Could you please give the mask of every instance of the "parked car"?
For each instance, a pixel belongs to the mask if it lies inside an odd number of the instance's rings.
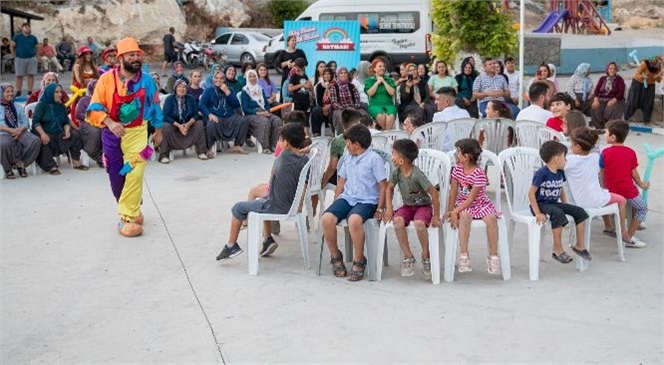
[[[220,35],[215,39],[210,42],[212,49],[216,52],[221,52],[227,56],[227,62],[237,65],[241,65],[245,62],[259,63],[264,61],[265,50],[270,39],[269,37],[261,33],[253,32],[228,32]]]
[[[264,57],[264,61],[269,67],[279,69],[278,65],[274,64],[280,52],[284,50],[284,38],[283,34],[271,38],[268,43]]]

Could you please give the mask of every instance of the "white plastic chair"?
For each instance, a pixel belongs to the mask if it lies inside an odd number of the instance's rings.
[[[425,174],[429,180],[434,186],[439,184],[440,198],[440,212],[442,213],[447,206],[447,195],[446,193],[449,189],[449,177],[451,166],[448,156],[443,152],[432,149],[420,149],[418,157],[415,163]],[[442,227],[435,228],[429,226],[428,231],[431,266],[432,284],[440,284],[441,264],[442,262],[441,257],[442,251],[440,246],[443,241],[443,231]],[[378,250],[375,257],[379,258],[382,256],[387,244],[386,237],[388,228],[394,228],[393,222],[381,223],[378,238]],[[395,210],[401,205],[400,192],[395,187],[395,202],[394,206]],[[376,279],[380,281],[382,277],[382,265],[377,265]],[[407,229],[413,231],[416,229],[411,224]]]
[[[479,139],[480,133],[484,131],[484,145],[481,147],[499,155],[505,148],[513,147],[516,141],[515,122],[511,120],[498,118],[499,119],[484,119],[476,121],[472,134],[472,138]],[[511,143],[509,143],[510,128],[512,128],[513,134]]]
[[[37,101],[29,104],[25,105],[24,110],[25,114],[28,119],[28,131],[25,133],[31,133],[30,131],[32,127],[32,119],[31,115],[34,114],[34,111],[37,105]],[[38,170],[36,162],[34,162],[25,168],[28,170],[33,174],[31,175],[35,176],[38,174]]]
[[[259,270],[258,260],[259,256],[259,246],[261,241],[263,221],[295,222],[297,226],[304,264],[305,270],[310,267],[309,261],[308,244],[306,224],[306,212],[299,210],[300,203],[304,197],[307,177],[316,155],[318,152],[314,147],[311,151],[309,160],[300,173],[297,187],[294,199],[288,213],[284,214],[263,213],[251,212],[248,216],[248,227],[247,231],[248,239],[248,271],[250,275],[257,275]]]
[[[443,148],[446,149],[442,152],[446,152],[454,149],[453,144],[457,140],[466,138],[470,138],[477,119],[471,118],[461,118],[445,122],[443,123],[448,124],[446,128]]]
[[[417,143],[418,141],[422,141],[422,145],[419,146],[420,149],[432,149],[437,151],[446,152],[443,148],[444,144],[445,132],[447,128],[447,123],[428,123],[415,129],[410,136],[410,139]]]
[[[541,126],[538,130],[538,135],[540,147],[544,142],[555,140],[568,146],[570,146],[568,141],[566,137],[561,133],[555,130],[545,126]]]
[[[384,149],[379,149],[391,155],[392,145],[396,140],[401,139],[409,139],[410,135],[407,132],[398,130],[391,130],[389,131],[384,131],[376,134],[374,137],[384,137],[387,139],[387,143],[384,147]]]
[[[371,148],[378,150],[383,150],[383,151],[387,150],[387,147],[389,143],[387,137],[383,136],[374,135],[373,137],[372,135],[372,141]]]
[[[454,230],[449,222],[445,222],[445,260],[444,281],[449,282],[454,281],[455,269],[455,262],[459,243],[458,230]],[[510,256],[506,218],[504,214],[497,220],[498,230],[498,253],[500,257],[503,281],[511,279],[511,269]],[[487,172],[487,176],[492,183],[499,184],[501,172],[500,165],[500,160],[496,154],[488,150],[483,150],[479,162],[478,167]],[[501,189],[499,185],[495,187],[495,197],[493,201],[496,208],[501,213]],[[471,228],[482,228],[486,229],[486,223],[480,219],[474,219],[471,224]],[[494,166],[490,169],[486,169],[489,164]]]
[[[520,147],[527,147],[537,149],[541,146],[540,132],[539,131],[542,127],[546,127],[542,123],[533,121],[520,120],[514,124],[516,125],[515,130],[517,141],[516,145]]]
[[[617,202],[603,207],[584,209],[589,217],[586,221],[585,230],[585,235],[584,240],[586,249],[590,251],[592,218],[607,215],[614,215],[617,248],[618,246],[618,255],[619,261],[625,261],[623,249],[622,232],[620,225],[619,208]],[[576,266],[579,271],[584,272],[588,267],[588,261],[579,257],[576,261]],[[567,197],[568,203],[575,204],[575,202],[568,181],[565,184],[565,192]]]
[[[314,238],[318,237],[321,231],[320,226],[322,213],[325,209],[325,199],[324,190],[322,186],[322,178],[327,166],[329,159],[329,152],[331,140],[327,137],[316,137],[312,139],[312,152],[315,148],[318,152],[315,156],[309,158],[313,160],[309,177],[306,196],[306,206],[309,223],[313,231],[311,236]],[[318,196],[318,213],[316,216],[317,220],[314,222],[313,196]]]

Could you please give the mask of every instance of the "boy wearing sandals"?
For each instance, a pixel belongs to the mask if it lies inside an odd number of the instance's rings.
[[[401,267],[401,277],[413,276],[416,261],[410,248],[406,227],[412,222],[415,228],[422,247],[422,255],[423,277],[427,280],[431,280],[431,268],[429,246],[428,226],[436,227],[440,226],[440,212],[439,193],[426,176],[413,162],[417,159],[419,152],[417,144],[413,141],[408,139],[396,140],[393,145],[392,158],[395,168],[391,174],[386,195],[386,211],[382,221],[393,220],[396,236],[404,254],[404,258]],[[394,213],[392,203],[395,186],[398,186],[404,204]]]
[[[553,236],[554,251],[551,256],[560,263],[567,264],[574,260],[563,250],[562,241],[562,229],[568,222],[566,215],[572,216],[576,225],[576,246],[571,247],[574,252],[584,259],[590,261],[591,257],[584,245],[584,223],[589,217],[583,208],[567,203],[567,199],[562,187],[566,180],[564,170],[566,159],[567,147],[556,141],[547,141],[541,146],[539,154],[545,165],[535,173],[529,193],[530,208],[538,224],[543,224],[548,220],[550,220]]]
[[[218,260],[224,260],[238,256],[243,252],[237,243],[237,240],[243,220],[247,219],[249,212],[284,214],[289,211],[296,193],[300,173],[308,161],[308,156],[299,154],[299,149],[302,145],[306,137],[304,130],[299,123],[291,123],[284,126],[280,132],[279,143],[283,150],[275,161],[270,182],[270,190],[266,198],[238,202],[232,208],[232,219],[228,242],[216,258]],[[260,254],[262,257],[269,256],[279,247],[272,237],[271,221],[264,221],[263,230],[265,238]]]
[[[346,218],[353,246],[353,263],[348,281],[358,281],[363,278],[367,260],[363,253],[365,236],[362,223],[371,218],[381,219],[385,205],[385,192],[387,184],[387,174],[384,160],[375,152],[369,149],[371,142],[371,133],[364,125],[355,125],[345,131],[343,135],[346,142],[346,148],[348,152],[344,157],[344,161],[339,169],[335,195],[335,200],[322,216],[322,224],[324,237],[330,251],[333,274],[337,277],[345,277],[347,273],[342,254],[338,248],[337,241],[337,224]]]

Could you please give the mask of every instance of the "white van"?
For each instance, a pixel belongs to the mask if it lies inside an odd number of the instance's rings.
[[[430,0],[317,0],[295,19],[304,21],[355,20],[360,21],[361,39],[361,59],[371,61],[377,57],[384,57],[392,66],[403,62],[428,63],[431,50],[431,43],[432,21],[430,11]],[[275,39],[271,41],[267,51],[272,54],[266,56],[266,62],[275,58],[277,52],[276,47],[282,50],[285,46],[282,34],[279,39],[281,44]]]

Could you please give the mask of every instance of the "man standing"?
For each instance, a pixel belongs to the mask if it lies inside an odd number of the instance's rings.
[[[155,129],[153,140],[156,147],[161,143],[163,119],[156,85],[150,76],[142,71],[142,60],[143,52],[134,38],[124,38],[117,43],[117,58],[120,66],[105,73],[99,79],[87,111],[89,123],[102,129],[102,139],[103,157],[109,177],[112,191],[118,203],[118,212],[120,216],[118,232],[125,237],[133,237],[142,234],[143,230],[142,224],[144,219],[140,209],[142,199],[143,179],[146,162],[154,151],[147,143],[148,137],[147,133],[148,121]]]
[[[175,28],[170,26],[169,33],[165,34],[163,38],[164,52],[164,61],[162,67],[162,77],[167,77],[166,70],[166,66],[170,63],[174,63],[177,59],[177,44],[174,36],[175,32]]]
[[[511,103],[517,105],[519,101],[520,83],[520,73],[516,71],[515,66],[515,59],[510,56],[505,59],[505,73],[508,78],[509,82],[509,86]]]
[[[531,101],[531,105],[528,107],[523,109],[517,116],[515,120],[526,120],[539,122],[545,125],[548,119],[553,117],[553,115],[548,109],[547,111],[551,92],[550,87],[545,82],[539,81],[533,83],[529,88],[529,97]]]
[[[27,75],[28,96],[31,94],[34,81],[34,75],[37,74],[37,57],[36,59],[38,41],[36,37],[31,34],[31,25],[28,23],[23,23],[21,29],[21,33],[16,34],[13,39],[11,45],[11,50],[12,54],[15,58],[16,88],[16,92],[15,96],[20,96],[23,82],[23,77]]]
[[[70,42],[67,41],[67,37],[63,37],[61,42],[57,46],[57,56],[58,60],[61,64],[61,65],[65,66],[65,60],[69,60],[68,71],[71,71],[75,61],[75,57],[73,52],[73,48]]]
[[[44,38],[41,47],[40,59],[44,72],[47,72],[49,69],[49,63],[53,63],[56,67],[59,74],[63,71],[63,68],[56,57],[56,53],[54,47],[49,44],[48,38]]]
[[[510,92],[508,82],[502,75],[498,74],[499,65],[491,58],[484,59],[484,72],[475,79],[473,86],[473,97],[480,100],[479,107],[479,113],[481,117],[486,117],[485,110],[489,101],[494,100],[504,101],[505,99],[510,97]],[[513,115],[517,115],[519,111],[515,105],[508,104],[512,112]]]

